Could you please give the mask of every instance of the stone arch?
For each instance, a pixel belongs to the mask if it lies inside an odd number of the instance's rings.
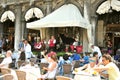
[[[68,2],[60,3],[59,2],[59,6],[58,4],[54,9],[55,10],[65,4],[72,4],[76,6],[79,10],[82,16],[83,16],[84,12],[83,14],[83,9],[81,5],[76,1],[73,1],[69,0]]]
[[[78,1],[74,0],[70,0],[70,2],[68,2],[76,6],[76,8],[77,6],[79,10],[83,17],[84,12],[83,10],[83,6],[81,5],[80,4]]]
[[[100,5],[104,2],[106,1],[104,0],[99,0],[97,1],[96,1],[92,4],[94,9],[93,10],[94,15],[93,13],[94,16],[96,13],[96,11]]]

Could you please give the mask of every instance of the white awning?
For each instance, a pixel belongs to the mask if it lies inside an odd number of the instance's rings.
[[[35,17],[40,18],[42,18],[44,16],[43,13],[39,8],[35,7],[36,8],[32,8],[27,11],[25,17],[26,22],[27,21],[31,18],[33,17],[33,13]]]
[[[4,22],[8,19],[10,19],[13,23],[15,19],[15,16],[13,12],[9,10],[7,11],[6,11],[2,14],[1,21],[2,22]]]
[[[81,14],[79,10],[75,5],[71,4],[66,4],[62,6],[50,14],[43,18],[39,20],[33,22],[27,23],[27,28],[34,29],[38,30],[43,27],[61,27],[70,26],[68,27],[72,26],[76,26],[84,28],[88,29],[87,28],[91,25],[87,22],[88,21],[84,19]]]
[[[98,8],[96,12],[99,14],[103,14],[108,13],[109,10],[111,6],[113,10],[120,11],[120,1],[116,0],[110,0],[112,1],[108,0],[104,2],[98,7]]]

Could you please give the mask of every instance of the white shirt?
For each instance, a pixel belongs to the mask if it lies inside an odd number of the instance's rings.
[[[26,59],[29,58],[31,58],[32,54],[33,56],[31,49],[31,45],[29,44],[25,45],[24,43],[24,49],[26,57]]]
[[[12,63],[12,58],[10,57],[6,57],[8,58],[4,58],[0,65],[5,65],[1,67],[8,68],[10,63]]]
[[[108,70],[109,80],[120,80],[120,73],[119,68],[114,64],[116,63],[111,62],[104,67],[108,68],[107,72]]]
[[[25,54],[27,52],[31,52],[31,45],[29,44],[25,45],[24,43],[24,48]]]
[[[93,47],[95,48],[92,48],[93,53],[94,52],[98,52],[98,56],[101,57],[102,55],[102,54],[99,47],[95,46]]]

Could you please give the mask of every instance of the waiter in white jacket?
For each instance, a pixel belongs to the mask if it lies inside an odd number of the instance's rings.
[[[92,52],[98,52],[98,54],[99,58],[103,56],[102,55],[101,51],[99,47],[92,44],[90,45]]]
[[[26,57],[26,59],[30,59],[32,56],[33,55],[31,50],[31,46],[26,39],[25,41],[24,39],[24,49]]]

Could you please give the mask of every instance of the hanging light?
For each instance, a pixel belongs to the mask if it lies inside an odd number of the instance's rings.
[[[108,11],[110,13],[114,12],[113,11],[111,5],[110,8]]]
[[[110,1],[110,10],[109,8],[108,13],[112,13],[113,12],[111,4],[111,0]]]

